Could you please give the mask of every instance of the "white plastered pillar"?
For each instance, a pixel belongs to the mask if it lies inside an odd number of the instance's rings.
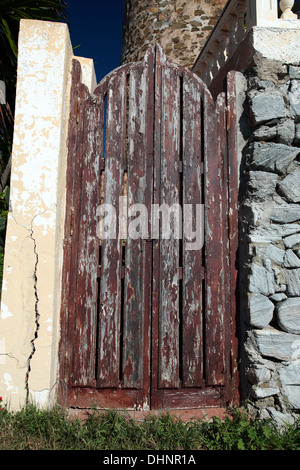
[[[279,18],[278,4],[278,0],[247,0],[247,13],[246,17],[247,27],[248,32],[252,27],[269,27],[289,29],[299,29],[299,22],[296,15],[290,13],[290,16],[285,17],[284,15]]]
[[[69,106],[73,53],[67,24],[29,20],[21,20],[19,40],[17,88],[11,179],[10,208],[6,238],[0,324],[0,396],[13,410],[24,406],[27,399],[41,406],[50,406],[55,398],[58,364],[58,351],[60,327],[60,300],[65,208],[66,167]],[[91,89],[95,84],[95,75],[92,59],[77,59],[82,62],[83,81]]]
[[[276,23],[278,19],[278,5],[277,0],[247,0],[247,30],[251,29],[254,26],[264,26],[271,23]]]

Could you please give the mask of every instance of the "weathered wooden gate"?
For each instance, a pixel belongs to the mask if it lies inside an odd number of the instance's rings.
[[[223,406],[229,401],[235,401],[237,393],[235,318],[235,301],[237,234],[237,208],[235,154],[235,99],[233,74],[229,74],[227,95],[222,93],[215,102],[201,80],[185,68],[168,63],[160,47],[156,46],[149,49],[143,62],[124,65],[104,78],[91,96],[80,80],[80,64],[74,60],[69,131],[69,148],[67,174],[67,209],[66,213],[61,326],[59,400],[66,406],[88,407],[93,403],[105,408],[147,409]],[[170,228],[167,235],[162,216],[157,226],[157,208],[165,208]],[[199,239],[199,208],[203,208],[203,244]],[[198,238],[195,245],[184,235],[187,228]],[[179,232],[174,223],[179,220]]]

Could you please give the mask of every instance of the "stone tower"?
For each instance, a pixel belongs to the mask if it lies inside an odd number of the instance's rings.
[[[195,61],[210,32],[214,26],[226,3],[227,0],[125,0],[124,9],[121,62],[122,64],[141,60],[150,45],[158,43],[162,46],[169,60],[187,67],[191,67]]]

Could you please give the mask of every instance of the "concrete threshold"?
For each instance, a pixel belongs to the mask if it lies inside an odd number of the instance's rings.
[[[146,411],[128,410],[115,410],[131,419],[143,422],[149,415],[158,416],[162,414],[167,413],[185,422],[196,420],[211,421],[214,417],[222,419],[222,420],[229,416],[228,410],[224,408],[205,408],[201,409],[163,409]],[[87,409],[69,408],[68,410],[70,418],[78,419],[84,423],[88,417],[96,411],[92,409]],[[105,414],[111,410],[108,409],[97,409],[97,412]]]

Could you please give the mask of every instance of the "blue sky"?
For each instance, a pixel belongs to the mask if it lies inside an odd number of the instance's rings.
[[[70,34],[73,47],[81,44],[73,53],[78,56],[94,59],[97,79],[98,84],[107,73],[120,66],[121,42],[124,0],[65,0],[69,7],[68,13]]]
[[[73,46],[81,45],[74,51],[75,55],[94,59],[95,64],[96,74],[98,83],[108,73],[120,65],[121,42],[123,15],[124,0],[65,0],[69,7],[69,15],[71,41]],[[297,0],[296,4],[300,9],[300,0]]]

